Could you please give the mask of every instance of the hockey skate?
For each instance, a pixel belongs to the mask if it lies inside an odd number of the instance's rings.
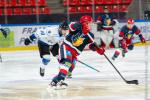
[[[45,69],[44,68],[40,68],[40,76],[42,76],[43,77],[45,73]]]
[[[59,90],[66,89],[68,85],[67,83],[66,83],[62,80],[59,82],[52,81],[49,85],[53,90]]]

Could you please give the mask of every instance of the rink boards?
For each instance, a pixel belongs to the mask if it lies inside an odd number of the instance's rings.
[[[36,41],[31,44],[30,46],[26,47],[25,47],[24,43],[24,39],[26,38],[38,29],[38,28],[43,27],[49,26],[54,27],[52,26],[56,26],[60,25],[58,23],[56,24],[52,24],[48,23],[50,24],[29,24],[31,25],[27,24],[14,24],[2,25],[3,28],[8,32],[9,32],[8,37],[6,38],[3,37],[1,33],[0,36],[0,48],[1,52],[3,49],[3,51],[12,50],[30,50],[37,49],[36,44],[37,44]],[[150,40],[150,21],[137,21],[136,24],[141,30],[141,32],[146,39],[146,40]],[[120,28],[126,23],[118,23],[114,26],[115,32],[114,37],[117,42],[118,39],[118,35]],[[95,24],[91,24],[92,30],[91,30],[94,34],[95,36],[95,40],[96,42],[99,41],[99,32],[97,32],[97,25]],[[134,42],[139,42],[139,37],[137,36],[135,36]]]

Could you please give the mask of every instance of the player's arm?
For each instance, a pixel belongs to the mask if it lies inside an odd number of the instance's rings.
[[[5,38],[7,37],[7,32],[2,28],[0,28],[0,30]]]
[[[142,34],[141,35],[141,30],[136,26],[134,26],[135,34],[138,35],[142,43],[145,43],[146,41]]]
[[[90,28],[88,24],[87,23],[83,23],[82,26],[80,23],[72,22],[69,26],[70,30],[73,31],[81,31],[81,29],[83,34],[88,34],[90,32]]]
[[[117,25],[119,24],[119,21],[117,19],[113,19],[111,23],[111,25],[114,25],[112,26]]]
[[[97,31],[102,31],[102,18],[103,17],[99,16],[96,21],[95,23],[97,24]]]
[[[89,41],[87,42],[91,43],[89,45],[89,49],[93,50],[91,51],[96,51],[98,54],[103,55],[105,51],[106,50],[102,47],[99,47],[95,41],[94,43],[94,34],[90,32],[88,33]]]
[[[75,31],[83,29],[82,28],[81,24],[76,22],[71,22],[69,25],[69,27],[70,31],[74,32]]]
[[[94,42],[95,43],[91,43],[89,46],[89,47],[92,51],[96,51],[98,54],[103,55],[105,51],[106,50],[102,47],[100,47]]]
[[[36,33],[33,33],[33,34],[29,36],[29,37],[25,39],[24,44],[27,45],[31,44],[31,43],[37,39]]]

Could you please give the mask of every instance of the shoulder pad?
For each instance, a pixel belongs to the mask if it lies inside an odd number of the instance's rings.
[[[75,22],[71,22],[69,25],[69,29],[72,31],[81,30],[81,26],[82,27],[80,23]]]

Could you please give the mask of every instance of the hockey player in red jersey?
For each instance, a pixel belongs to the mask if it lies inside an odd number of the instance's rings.
[[[90,49],[97,51],[98,54],[103,55],[103,54],[105,50],[102,48],[98,47],[94,41],[94,34],[90,32],[90,28],[89,25],[93,20],[91,16],[83,16],[80,18],[80,22],[74,22],[70,23],[69,27],[70,31],[68,35],[66,37],[64,41],[61,45],[60,47],[59,54],[60,69],[58,75],[57,75],[53,78],[51,83],[50,84],[51,87],[58,86],[58,85],[62,86],[63,85],[67,86],[67,84],[62,81],[65,80],[66,76],[68,73],[68,71],[72,71],[73,70],[75,66],[75,62],[77,61],[77,56],[81,54],[81,53],[84,49],[86,45],[89,45]]]
[[[126,52],[127,54],[128,50],[133,50],[134,46],[133,39],[134,41],[134,34],[139,36],[139,38],[143,44],[144,43],[146,42],[145,39],[141,33],[140,29],[134,24],[134,20],[131,18],[129,18],[127,22],[127,24],[122,27],[120,32],[119,35],[119,46],[122,50],[122,55],[124,58],[125,54]],[[120,50],[116,50],[112,58],[114,60],[119,56],[120,52]]]

